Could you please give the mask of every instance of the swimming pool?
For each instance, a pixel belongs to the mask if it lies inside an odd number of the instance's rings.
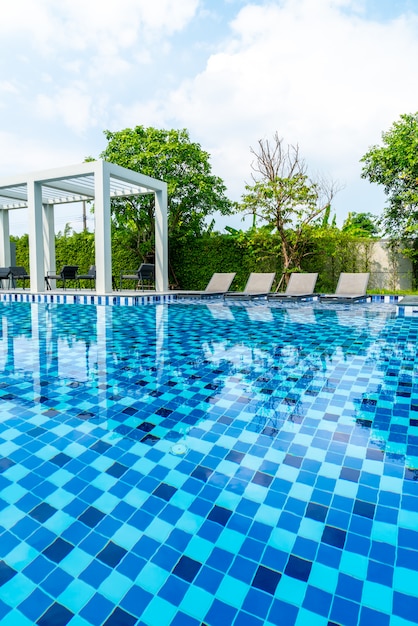
[[[397,316],[394,304],[362,305],[234,303],[167,303],[138,307],[21,303],[0,303],[0,617],[1,626],[59,625],[236,626],[402,626],[418,623],[418,460],[417,319]]]

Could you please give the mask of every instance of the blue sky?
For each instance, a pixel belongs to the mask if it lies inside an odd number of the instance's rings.
[[[382,190],[361,179],[360,158],[402,114],[418,111],[418,85],[415,62],[418,57],[418,3],[414,0],[152,0],[101,0],[15,0],[3,7],[0,28],[0,177],[83,162],[87,156],[97,157],[105,147],[104,129],[115,131],[138,125],[189,129],[190,137],[210,153],[214,173],[222,177],[232,200],[239,200],[251,175],[251,148],[260,139],[271,139],[276,130],[285,143],[298,145],[313,177],[319,176],[338,181],[342,188],[333,204],[340,226],[349,211],[381,213],[385,200]],[[82,225],[79,208],[71,205],[57,220],[57,230],[69,222],[76,228]],[[17,211],[11,217],[12,234],[27,232],[25,213]],[[239,219],[218,218],[216,227],[246,227]]]

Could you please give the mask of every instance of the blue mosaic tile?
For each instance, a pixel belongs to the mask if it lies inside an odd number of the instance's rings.
[[[65,607],[61,605],[57,602],[55,602],[42,615],[36,622],[37,625],[42,626],[64,626],[70,622],[74,614]]]
[[[12,300],[0,293],[0,368],[0,620],[6,624],[116,624],[237,626],[320,626],[402,626],[417,622],[418,434],[417,358],[418,320],[397,310],[395,300],[377,299],[358,305],[324,305],[320,303],[190,303],[115,296],[101,300],[81,296]]]

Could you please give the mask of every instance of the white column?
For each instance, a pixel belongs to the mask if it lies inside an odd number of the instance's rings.
[[[56,255],[55,236],[54,213],[54,206],[45,204],[43,206],[43,239],[44,261],[44,275],[46,276],[48,271],[55,273],[61,268],[56,268]],[[55,281],[50,282],[54,283],[51,287],[55,287]]]
[[[43,227],[42,189],[42,184],[33,180],[29,180],[27,185],[28,197],[29,244],[30,284],[31,293],[45,292],[44,271]]]
[[[0,267],[9,267],[11,264],[10,237],[9,222],[9,211],[4,209],[5,210],[0,210]]]
[[[168,291],[168,236],[167,213],[167,187],[164,183],[162,190],[155,192],[155,287],[157,292]]]
[[[95,195],[95,205],[94,209],[95,223],[95,253],[96,275],[96,292],[100,294],[110,293],[112,290],[112,269],[111,246],[111,222],[110,199],[110,179],[109,164],[103,161],[98,161],[95,165],[94,177]]]

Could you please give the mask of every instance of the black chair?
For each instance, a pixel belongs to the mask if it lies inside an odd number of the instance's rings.
[[[3,283],[4,280],[8,280],[7,284],[9,284],[9,277],[10,271],[10,267],[0,267],[0,288],[4,288]]]
[[[9,288],[16,288],[16,280],[23,280],[23,289],[25,289],[25,284],[28,279],[29,282],[30,278],[24,267],[18,266],[11,266],[9,269]]]
[[[76,279],[77,277],[77,281],[83,280],[92,282],[93,280],[95,284],[96,278],[96,267],[95,265],[91,265],[87,273],[85,274],[77,274]]]
[[[66,281],[70,280],[74,280],[78,283],[77,271],[79,266],[65,265],[59,274],[48,271],[45,279],[47,290],[51,290],[51,286],[50,281],[52,280],[59,281],[63,282],[63,288],[66,289]]]
[[[123,280],[135,281],[135,289],[144,289],[144,285],[152,286],[154,283],[154,278],[155,268],[154,264],[142,263],[138,269],[136,273],[125,274],[121,273],[120,278],[120,288],[122,291],[122,286]]]

